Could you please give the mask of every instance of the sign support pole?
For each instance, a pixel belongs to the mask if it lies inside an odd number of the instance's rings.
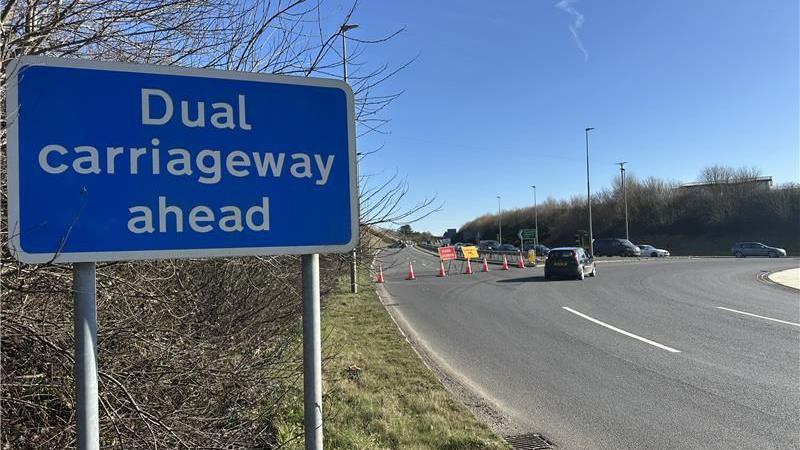
[[[319,254],[302,255],[303,311],[303,353],[304,375],[304,418],[305,450],[323,450],[321,350],[320,313],[319,260]]]
[[[358,293],[357,274],[357,250],[353,248],[352,254],[350,271],[351,287],[351,293]]]
[[[99,419],[97,365],[97,350],[96,341],[97,335],[96,306],[96,264],[93,262],[73,263],[74,326],[74,368],[77,417],[77,448],[81,450],[99,450]]]

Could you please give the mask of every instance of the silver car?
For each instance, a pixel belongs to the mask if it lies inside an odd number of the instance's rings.
[[[736,243],[732,249],[732,253],[735,257],[740,258],[751,256],[762,256],[775,258],[788,256],[786,250],[782,248],[772,247],[756,242],[746,242],[742,243]]]
[[[638,246],[641,251],[641,256],[654,257],[665,257],[670,256],[670,252],[668,250],[656,248],[651,245],[643,244]]]

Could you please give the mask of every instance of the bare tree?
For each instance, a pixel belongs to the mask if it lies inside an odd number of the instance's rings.
[[[734,178],[736,173],[735,169],[727,166],[717,165],[704,168],[701,172],[700,181],[702,182],[714,185],[730,183]]]
[[[653,236],[672,236],[677,241],[686,241],[677,237],[696,238],[726,236],[730,239],[759,240],[766,236],[777,236],[782,244],[793,251],[800,251],[800,242],[797,238],[796,227],[800,219],[800,192],[795,185],[780,186],[772,189],[764,189],[763,184],[753,182],[762,172],[752,167],[736,168],[717,165],[701,170],[700,181],[709,184],[685,188],[676,182],[652,178],[641,180],[629,173],[626,177],[630,221],[635,232],[631,236],[636,240]],[[586,197],[574,197],[567,200],[548,199],[538,205],[538,214],[543,243],[554,245],[563,245],[573,243],[575,231],[584,228],[586,220]],[[593,193],[593,220],[597,236],[619,237],[624,231],[624,221],[621,206],[621,180],[617,176],[610,189]],[[529,227],[532,222],[532,207],[503,212],[504,229],[512,237],[519,228]],[[462,235],[490,234],[496,231],[497,219],[495,215],[484,215],[464,224],[459,231]],[[724,252],[729,249],[721,248],[716,252]]]

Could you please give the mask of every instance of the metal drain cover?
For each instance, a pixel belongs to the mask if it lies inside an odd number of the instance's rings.
[[[509,445],[515,450],[534,450],[551,449],[555,447],[540,434],[525,434],[523,435],[507,436],[504,438]]]

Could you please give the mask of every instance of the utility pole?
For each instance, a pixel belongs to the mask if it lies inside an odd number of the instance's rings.
[[[359,26],[356,24],[343,24],[340,29],[340,33],[342,38],[342,52],[343,74],[343,81],[347,83],[347,64],[346,41],[346,32]],[[358,289],[357,280],[357,249],[352,250],[352,258],[350,274],[351,282],[351,293],[357,293]]]
[[[534,196],[534,204],[535,222],[535,226],[536,234],[534,242],[534,248],[535,250],[537,245],[538,247],[538,239],[539,235],[538,230],[538,207],[536,190],[536,186],[532,185],[533,192]]]
[[[623,193],[624,204],[625,224],[625,235],[627,240],[629,240],[628,210],[627,204],[627,200],[625,180],[625,170],[624,166],[628,162],[620,162],[616,164],[620,165],[621,181],[621,186]]]
[[[587,188],[587,204],[588,214],[589,236],[589,247],[590,255],[594,258],[593,245],[592,215],[591,206],[590,174],[589,161],[589,131],[593,130],[595,129],[590,127],[585,129],[586,155]]]
[[[499,245],[502,245],[502,224],[501,209],[501,205],[500,201],[501,197],[497,195],[498,207],[498,225],[499,229],[498,238]]]

